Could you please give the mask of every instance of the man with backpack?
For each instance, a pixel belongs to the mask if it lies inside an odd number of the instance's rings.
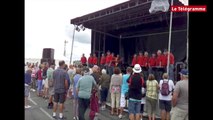
[[[174,85],[173,81],[168,79],[168,74],[166,73],[163,74],[163,78],[164,79],[160,80],[159,86],[160,90],[159,95],[159,106],[161,110],[161,120],[170,120],[170,114],[171,108],[172,92],[173,91],[175,86]]]
[[[145,83],[144,84],[144,79],[142,78],[140,74],[142,71],[142,70],[139,64],[135,64],[134,68],[133,69],[133,73],[127,81],[129,83],[128,98],[129,98],[128,105],[129,119],[132,120],[136,120],[134,119],[138,120],[140,119],[141,105],[141,100],[143,96],[142,93],[142,87],[144,87]]]

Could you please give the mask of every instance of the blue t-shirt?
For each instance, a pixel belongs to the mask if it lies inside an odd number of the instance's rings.
[[[73,87],[73,94],[74,98],[77,98],[76,90],[78,81],[82,76],[80,74],[76,74],[73,79],[74,80]]]
[[[128,92],[129,86],[127,82],[128,79],[130,75],[129,74],[125,74],[124,76],[123,74],[122,80],[121,93],[123,95],[125,95],[126,92]]]

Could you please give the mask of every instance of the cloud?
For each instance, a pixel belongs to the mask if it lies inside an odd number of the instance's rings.
[[[66,58],[70,58],[71,51],[71,47],[73,32],[73,28],[74,26],[70,24],[70,19],[71,19],[90,13],[97,11],[122,2],[126,1],[128,0],[93,0],[93,2],[86,0],[26,0],[25,3],[25,58],[42,58],[42,52],[43,48],[52,48],[56,50],[54,55],[55,59],[61,58],[64,52],[64,40],[68,41],[66,49]],[[75,41],[73,49],[73,60],[79,60],[83,52],[88,57],[91,50],[91,30],[87,29],[85,31],[75,32]],[[96,4],[94,7],[94,2]]]
[[[83,34],[80,33],[78,34],[76,34],[75,39],[75,41],[77,41],[81,43],[87,44],[91,44],[91,35],[85,34],[81,33]]]

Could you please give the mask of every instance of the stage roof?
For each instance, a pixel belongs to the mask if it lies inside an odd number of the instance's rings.
[[[163,12],[152,14],[149,13],[149,9],[151,5],[151,0],[131,0],[108,8],[89,14],[79,17],[72,19],[71,20],[71,24],[77,25],[81,25],[81,24],[85,27],[90,29],[106,33],[113,31],[124,29],[130,27],[134,27],[134,26],[146,24],[151,23],[161,22],[166,20],[169,21],[170,13],[170,12],[163,13]],[[173,15],[173,19],[181,17],[186,16],[186,13],[174,13]],[[182,4],[178,1],[174,1],[174,5],[180,5]]]

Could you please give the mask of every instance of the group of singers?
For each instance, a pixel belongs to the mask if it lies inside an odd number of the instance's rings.
[[[148,52],[145,51],[144,54],[141,52],[140,51],[138,55],[136,54],[135,53],[132,59],[131,66],[133,66],[136,64],[140,64],[140,65],[142,68],[145,79],[146,79],[149,73],[151,73],[155,74],[157,80],[160,80],[161,78],[161,74],[162,74],[167,70],[167,66],[168,54],[169,56],[169,78],[173,80],[174,80],[174,71],[173,73],[174,67],[175,59],[173,54],[170,51],[170,55],[166,49],[165,49],[162,55],[161,49],[157,51],[157,56],[154,52],[150,58]],[[107,51],[107,53],[106,57],[104,53],[103,53],[100,59],[100,64],[99,64],[101,68],[106,68],[107,71],[109,75],[112,75],[113,73],[113,68],[116,67],[120,67],[122,64],[122,59],[119,55],[115,56],[114,53],[110,53],[110,51]],[[90,54],[90,56],[88,59],[88,65],[90,68],[94,65],[98,65],[98,59],[96,56],[96,54]],[[84,54],[83,54],[81,58],[81,64],[85,66],[87,66],[87,59]]]

